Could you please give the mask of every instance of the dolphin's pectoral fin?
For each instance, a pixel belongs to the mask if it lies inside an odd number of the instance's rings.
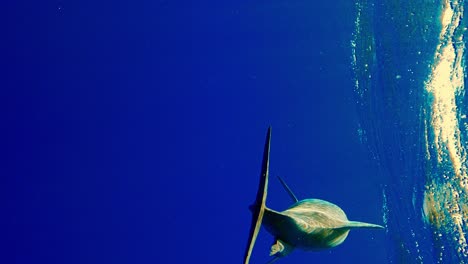
[[[271,247],[270,252],[270,256],[273,256],[277,258],[283,257],[287,255],[292,252],[294,248],[293,246],[286,243],[281,240],[277,239]]]
[[[289,195],[293,201],[295,203],[299,202],[298,201],[297,197],[295,195],[285,182],[279,175],[278,178],[280,181],[282,185]]]
[[[350,221],[344,226],[347,228],[352,229],[361,228],[378,229],[385,229],[383,226],[379,225],[362,222],[354,221]]]
[[[275,262],[280,258],[278,257],[273,257],[271,260],[266,263],[267,264],[271,264]]]

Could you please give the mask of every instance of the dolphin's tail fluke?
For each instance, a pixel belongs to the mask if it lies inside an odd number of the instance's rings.
[[[267,195],[268,182],[269,172],[269,159],[270,149],[271,127],[269,127],[267,133],[264,148],[262,166],[259,185],[255,202],[248,208],[252,211],[252,218],[248,242],[245,252],[244,259],[244,264],[248,264],[250,259],[255,242],[262,223],[264,213],[266,208],[265,204]]]

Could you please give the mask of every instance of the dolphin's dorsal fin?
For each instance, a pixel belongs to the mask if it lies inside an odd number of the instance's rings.
[[[299,201],[295,195],[285,182],[279,175],[278,178],[285,189],[286,190],[293,201],[295,203],[297,203]]]

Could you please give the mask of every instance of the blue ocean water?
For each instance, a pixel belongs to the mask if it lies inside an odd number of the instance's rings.
[[[0,21],[4,24],[0,105],[2,121],[0,204],[2,211],[2,263],[183,263],[187,262],[236,263],[242,261],[251,217],[248,207],[254,200],[260,169],[265,131],[272,125],[271,178],[267,205],[278,211],[290,206],[289,198],[275,177],[281,175],[299,198],[319,198],[338,204],[351,219],[385,225],[385,230],[352,230],[345,242],[336,248],[317,252],[296,251],[279,262],[287,263],[467,263],[466,222],[466,170],[465,30],[464,1],[335,1],[331,4],[306,1],[122,1],[36,2],[19,0],[2,3]],[[250,263],[266,263],[273,238],[262,229]]]
[[[465,115],[466,111],[464,86],[465,78],[465,43],[463,35],[466,30],[463,1],[410,1],[396,5],[381,5],[368,2],[357,3],[358,12],[353,50],[355,61],[356,85],[362,137],[385,180],[383,186],[385,222],[387,226],[387,253],[389,263],[467,263],[465,234],[466,226],[466,160],[465,147],[466,130]]]

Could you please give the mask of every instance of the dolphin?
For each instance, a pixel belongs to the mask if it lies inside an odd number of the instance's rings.
[[[259,185],[255,201],[249,208],[252,213],[252,218],[247,245],[244,256],[244,264],[248,264],[253,250],[254,245],[260,229],[261,224],[274,238],[274,242],[270,249],[271,263],[291,253],[295,248],[299,248],[303,250],[316,251],[331,248],[339,245],[343,243],[351,229],[367,228],[376,229],[383,229],[383,226],[369,223],[348,220],[346,215],[342,209],[336,205],[326,201],[318,199],[310,199],[298,200],[297,197],[288,186],[282,178],[278,177],[282,185],[290,197],[293,203],[289,208],[281,212],[266,207],[266,200],[268,188],[271,127],[269,127],[267,133],[264,147],[262,164]]]

